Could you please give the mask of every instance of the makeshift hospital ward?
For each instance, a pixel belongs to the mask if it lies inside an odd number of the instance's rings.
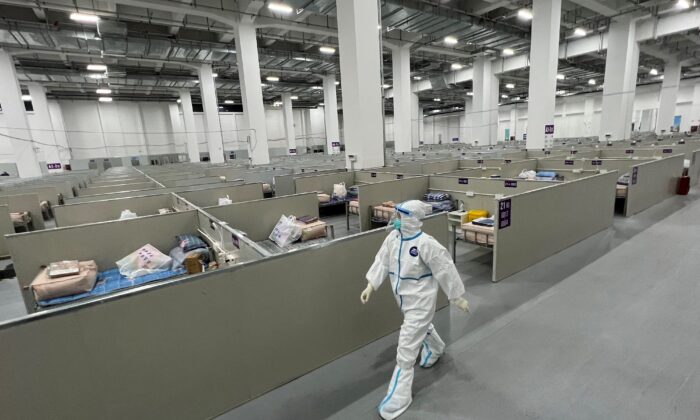
[[[203,420],[650,419],[700,419],[700,310],[698,289],[700,221],[700,9],[695,2],[673,0],[657,2],[429,0],[41,1],[0,0],[0,233],[0,419],[44,420],[143,419]]]

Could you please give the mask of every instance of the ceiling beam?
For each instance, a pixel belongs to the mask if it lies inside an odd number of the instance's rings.
[[[608,17],[614,16],[620,13],[619,11],[614,8],[608,6],[596,0],[570,0],[570,1],[594,12],[601,15]]]

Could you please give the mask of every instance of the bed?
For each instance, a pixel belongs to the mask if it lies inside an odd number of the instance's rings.
[[[616,198],[625,198],[627,197],[628,187],[627,185],[617,184],[616,187]]]
[[[461,228],[464,236],[463,237],[464,241],[470,243],[485,247],[491,248],[495,244],[494,227],[483,226],[471,222],[462,224]]]
[[[40,206],[42,213],[43,218],[44,220],[48,220],[52,218],[53,216],[50,203],[45,200],[40,202]]]
[[[11,212],[10,216],[16,231],[17,231],[17,228],[24,228],[25,231],[28,232],[31,230],[30,228],[32,224],[32,217],[30,212],[26,211],[20,212]]]
[[[39,307],[48,307],[77,301],[82,299],[102,296],[126,289],[135,287],[144,284],[156,281],[164,280],[186,274],[187,270],[183,268],[172,270],[163,271],[138,277],[131,279],[120,274],[118,268],[114,268],[98,273],[95,286],[92,291],[78,294],[50,299],[37,302]]]

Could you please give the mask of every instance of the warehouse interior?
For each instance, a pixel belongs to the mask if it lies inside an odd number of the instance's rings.
[[[695,250],[700,227],[700,3],[687,0],[0,0],[0,354],[0,407],[7,418],[340,419],[517,419],[536,418],[697,419],[700,412],[700,368]]]

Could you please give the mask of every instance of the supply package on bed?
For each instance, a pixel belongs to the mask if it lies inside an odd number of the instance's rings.
[[[347,190],[345,184],[345,183],[340,182],[342,183],[334,184],[332,198],[335,200],[345,200],[345,199],[347,195]]]
[[[77,262],[78,268],[78,272],[73,274],[68,274],[52,277],[49,273],[49,268],[42,269],[32,282],[30,286],[36,300],[40,301],[92,291],[97,277],[97,266],[95,261],[90,261],[85,261]],[[59,264],[63,265],[64,262],[50,264]],[[71,261],[69,265],[73,266]]]
[[[323,193],[317,193],[319,203],[325,204],[323,203],[329,203],[331,198],[330,195]]]
[[[271,233],[269,239],[276,243],[278,246],[283,247],[288,245],[298,240],[302,234],[301,226],[297,223],[295,217],[282,215],[278,222]]]
[[[49,265],[48,270],[48,275],[52,278],[78,274],[80,271],[79,262],[76,260],[65,260],[67,261],[54,262]]]
[[[154,273],[160,271],[165,271],[170,269],[172,265],[172,258],[166,255],[150,244],[146,244],[130,254],[115,263],[119,269],[120,274],[127,277],[132,278]]]
[[[326,229],[327,224],[323,221],[317,220],[307,223],[303,222],[300,217],[296,222],[301,228],[301,233],[300,240],[303,242],[315,239],[322,238],[327,236]]]
[[[483,218],[478,218],[468,223],[462,225],[462,230],[464,234],[464,240],[473,243],[484,246],[493,246],[495,242],[494,231],[494,219],[482,217]]]
[[[485,218],[489,217],[489,212],[486,210],[479,209],[475,209],[473,210],[469,210],[467,214],[467,221],[470,222],[474,221],[476,219],[481,218]]]

